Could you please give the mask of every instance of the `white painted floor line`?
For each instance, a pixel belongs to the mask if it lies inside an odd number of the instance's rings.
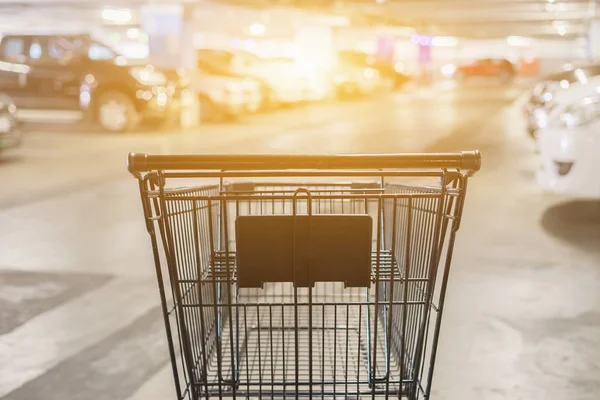
[[[117,278],[100,288],[68,302],[34,318],[7,334],[0,336],[0,398],[54,367],[62,361],[92,345],[118,330],[157,305],[156,284],[153,280],[142,281],[122,278]]]

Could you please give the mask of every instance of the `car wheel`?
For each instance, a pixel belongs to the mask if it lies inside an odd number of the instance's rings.
[[[134,104],[130,97],[119,91],[109,91],[101,94],[97,102],[96,109],[96,120],[103,129],[110,132],[127,132],[135,129],[139,122],[139,117]]]

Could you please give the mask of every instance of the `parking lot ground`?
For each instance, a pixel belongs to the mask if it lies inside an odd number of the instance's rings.
[[[532,141],[527,136],[517,100],[523,91],[517,87],[471,85],[440,90],[419,90],[342,103],[317,105],[248,117],[235,124],[205,125],[187,132],[141,132],[119,136],[30,125],[23,148],[3,156],[0,166],[0,363],[0,398],[7,400],[78,400],[97,398],[112,400],[160,400],[174,397],[148,239],[144,228],[135,180],[126,172],[125,161],[127,152],[172,153],[372,153],[481,149],[484,167],[470,182],[463,224],[459,232],[449,286],[436,369],[433,399],[462,400],[534,400],[559,399],[596,400],[600,391],[600,202],[569,199],[541,192],[535,184],[534,173],[539,161]]]

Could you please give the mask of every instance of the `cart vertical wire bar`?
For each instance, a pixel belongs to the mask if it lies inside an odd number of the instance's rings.
[[[370,294],[371,286],[370,284],[365,290],[366,306],[366,317],[365,326],[366,330],[365,334],[367,342],[367,371],[369,386],[372,390],[374,384],[371,370],[372,366],[371,361],[371,317],[370,312],[371,304],[370,300],[371,298]],[[369,216],[369,201],[366,197],[364,200],[365,210],[365,214]]]
[[[392,324],[393,310],[395,271],[393,260],[392,257],[391,267],[389,296],[388,315],[388,323],[387,342],[391,343]],[[392,234],[390,242],[391,246],[391,254],[394,255],[396,250],[395,245],[397,225],[396,223],[397,205],[396,199],[393,199],[392,222]],[[390,372],[388,371],[386,382],[386,394],[385,396],[386,400],[389,398]],[[391,349],[386,352],[387,361],[386,362],[388,366],[390,363]],[[400,376],[399,380],[400,390],[401,393],[402,376]],[[403,363],[401,359],[399,363]]]
[[[345,388],[344,386],[345,394],[345,399],[349,398],[348,397],[348,392],[349,370],[348,365],[349,359],[348,355],[349,351],[349,333],[350,329],[348,321],[349,319],[350,312],[350,308],[349,304],[346,304],[346,335],[345,358]]]
[[[152,221],[152,207],[150,199],[147,195],[148,187],[148,182],[138,177],[140,194],[147,230],[150,236],[151,243],[156,276],[163,317],[168,344],[169,357],[174,378],[175,389],[178,399],[183,399],[180,384],[177,363],[170,324],[166,297],[158,244],[156,236],[155,225]]]
[[[238,386],[240,381],[240,356],[239,352],[240,340],[240,328],[239,324],[240,320],[239,314],[241,308],[237,307],[235,308],[236,314],[236,362],[237,364],[235,378],[235,385]],[[235,286],[235,293],[236,305],[239,301],[239,287]],[[239,202],[236,198],[235,203],[235,211],[236,209],[235,216],[239,215]],[[234,284],[232,279],[231,286],[233,290]]]
[[[400,383],[399,400],[401,399],[402,393],[402,382],[404,379],[405,351],[406,330],[408,310],[408,300],[409,280],[411,268],[411,251],[412,229],[412,198],[408,198],[406,211],[407,215],[406,222],[406,240],[404,254],[404,269],[403,300],[404,302],[402,316],[402,331],[400,349],[400,366],[401,370],[400,375]],[[409,397],[413,387],[409,385]]]
[[[414,231],[417,237],[416,242],[410,249],[411,260],[415,260],[414,271],[414,275],[418,278],[426,278],[430,243],[422,239],[417,233],[425,231],[426,238],[431,236],[434,225],[431,215],[425,215],[419,210],[425,207],[431,207],[436,203],[431,200],[415,199],[416,211],[412,202],[409,211],[415,220],[415,227]],[[409,356],[411,359],[409,373],[416,382],[418,375],[418,369],[415,359],[418,347],[419,329],[420,321],[424,313],[421,307],[413,307],[410,311]],[[407,285],[409,292],[409,297],[414,300],[421,301],[425,304],[423,297],[424,289],[420,287],[420,283],[415,282],[413,285]],[[416,383],[411,385],[411,390],[416,387]],[[411,242],[413,237],[411,232]]]
[[[322,309],[322,319],[321,323],[322,329],[321,334],[322,338],[321,347],[321,397],[323,400],[325,397],[325,331],[326,327],[325,322],[325,304],[322,304],[321,311]]]
[[[308,283],[308,317],[309,325],[308,329],[309,363],[309,375],[308,379],[309,389],[309,397],[312,398],[313,390],[313,335],[312,315],[313,305],[312,301],[313,299],[313,291],[310,256],[307,261]],[[313,215],[312,208],[312,199],[311,194],[308,190],[306,191],[307,197],[308,230],[308,248],[311,249],[311,240],[310,242],[312,223],[311,219]]]
[[[245,357],[246,377],[247,393],[250,393],[251,389],[250,388],[250,375],[249,364],[248,341],[249,334],[248,329],[247,316],[248,312],[248,308],[247,304],[243,304],[244,316],[244,332],[245,330],[244,337],[246,342],[244,346]]]
[[[226,280],[225,284],[227,291],[227,310],[229,326],[230,351],[233,399],[236,400],[237,390],[237,382],[235,381],[237,366],[237,361],[235,357],[234,350],[235,346],[234,341],[234,337],[233,314],[232,303],[233,275],[231,269],[229,243],[229,237],[227,213],[227,200],[225,199],[222,203],[223,207],[222,212],[224,222],[223,226],[225,239],[225,249],[226,275]]]
[[[333,392],[337,394],[337,314],[338,308],[335,304],[333,305],[334,311],[333,334],[334,344],[333,349],[334,347],[333,358]]]
[[[259,398],[262,398],[263,379],[262,362],[261,336],[261,332],[262,328],[261,325],[260,308],[260,304],[257,304],[256,308],[257,318],[257,329],[258,343],[257,350],[258,366],[259,388]]]
[[[377,225],[376,261],[375,284],[375,296],[374,319],[374,330],[373,355],[373,361],[372,380],[373,384],[372,399],[375,400],[376,385],[378,381],[377,376],[377,362],[378,326],[380,291],[380,279],[381,275],[380,268],[381,246],[381,215],[382,211],[381,202],[381,198],[379,196],[377,206]]]
[[[178,231],[179,237],[179,253],[180,257],[179,262],[181,272],[180,276],[185,280],[191,280],[189,247],[188,246],[190,237],[189,232],[190,227],[186,220],[188,219],[188,214],[185,208],[186,203],[177,202],[177,215],[176,219],[179,227]],[[195,337],[189,341],[191,352],[192,363],[191,368],[193,375],[190,379],[192,383],[192,388],[196,381],[195,365],[196,363],[196,347],[197,341],[195,335],[191,335]],[[185,308],[184,315],[189,332],[194,332],[194,325],[193,310]],[[183,287],[182,304],[193,295],[194,291],[190,289],[187,285]],[[180,285],[186,285],[180,282]]]
[[[437,209],[435,220],[435,226],[431,249],[431,257],[429,257],[429,270],[425,303],[423,307],[423,315],[421,319],[421,323],[419,327],[419,331],[415,356],[415,379],[421,368],[421,360],[424,340],[423,339],[426,320],[430,310],[431,301],[432,295],[433,297],[432,289],[435,278],[437,274],[438,259],[437,257],[438,245],[440,238],[440,233],[441,219],[443,218],[444,202],[446,191],[445,186],[442,184],[440,196],[438,200]],[[445,182],[446,171],[444,171],[442,182]],[[415,382],[415,390],[416,392],[418,382]]]
[[[282,318],[282,356],[283,364],[282,362],[283,386],[283,396],[284,400],[287,398],[287,377],[286,364],[287,366],[285,339],[285,329],[284,331],[285,323],[285,307],[283,301],[283,286],[282,289],[282,302],[281,306]]]
[[[175,246],[169,218],[169,211],[164,194],[164,179],[159,186],[161,203],[161,208],[163,212],[163,218],[168,245],[171,250],[168,255],[167,259],[167,263],[171,272],[172,280],[172,284],[175,294],[175,312],[179,315],[180,335],[180,343],[181,341],[181,336],[185,336],[189,334],[187,327],[183,306],[183,302],[179,285],[179,274],[177,266],[177,260],[175,254]],[[188,385],[186,390],[190,390],[190,388],[193,383],[192,362],[191,349],[188,341],[183,339],[183,354],[185,362],[184,371],[187,375],[186,381]]]
[[[223,392],[222,383],[223,379],[222,374],[222,356],[220,334],[219,335],[220,327],[219,328],[220,323],[218,305],[219,305],[217,284],[216,280],[217,276],[216,272],[217,262],[213,252],[213,257],[211,261],[211,273],[210,280],[212,284],[212,305],[214,317],[214,322],[215,326],[213,328],[215,344],[217,355],[217,383],[219,400],[223,397]],[[212,203],[209,197],[209,205],[208,209],[209,219],[213,221]],[[220,240],[221,236],[219,232],[216,233],[219,249],[220,251]],[[217,214],[218,229],[221,225],[221,219]],[[211,232],[211,237],[214,237],[214,232]]]
[[[201,379],[204,385],[205,397],[208,398],[207,366],[206,339],[204,317],[204,307],[202,286],[203,286],[201,279],[202,273],[202,263],[200,247],[200,240],[198,214],[198,204],[195,200],[193,203],[193,214],[195,220],[193,224],[194,228],[194,240],[196,259],[196,268],[197,286],[199,305],[200,303],[199,312],[200,316],[201,350],[202,354]]]
[[[294,335],[295,341],[294,345],[295,357],[295,399],[299,400],[299,340],[298,333],[299,335],[298,314],[298,298],[297,275],[297,239],[296,235],[297,211],[297,199],[295,195],[292,200],[292,205],[294,222],[293,237],[293,278],[294,314]]]
[[[190,248],[189,243],[192,236],[190,233],[189,214],[185,202],[176,202],[176,217],[174,218],[176,230],[178,238],[177,243],[179,249],[178,253],[179,255],[178,264],[180,281],[179,283],[182,294],[182,308],[186,302],[193,301],[194,290],[191,290],[189,284],[183,283],[187,280],[192,280],[190,253]],[[195,371],[195,367],[197,360],[196,356],[197,344],[197,340],[188,340],[188,344],[190,348],[192,364],[190,367],[192,372],[190,389],[192,392],[197,380],[197,375]],[[189,334],[194,331],[194,316],[193,310],[186,308],[184,312],[185,323]]]

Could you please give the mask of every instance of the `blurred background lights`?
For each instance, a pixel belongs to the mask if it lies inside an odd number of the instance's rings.
[[[532,40],[530,38],[519,36],[508,36],[506,40],[507,44],[511,46],[520,47],[524,47],[529,46],[532,44]]]
[[[253,23],[253,24],[249,26],[248,33],[252,36],[261,36],[265,34],[266,28],[264,24],[260,23]]]
[[[131,39],[135,39],[139,38],[140,34],[140,30],[136,28],[128,28],[126,34],[127,32],[127,37]]]
[[[432,46],[441,47],[453,47],[457,45],[458,43],[458,39],[454,37],[450,36],[436,36],[438,37],[433,37],[431,40],[431,44]]]
[[[102,16],[104,20],[111,22],[118,23],[126,23],[132,21],[132,15],[131,10],[127,9],[117,9],[105,8],[102,12]]]
[[[456,71],[456,66],[453,64],[446,64],[442,66],[440,70],[441,73],[444,77],[449,78],[453,77]]]

